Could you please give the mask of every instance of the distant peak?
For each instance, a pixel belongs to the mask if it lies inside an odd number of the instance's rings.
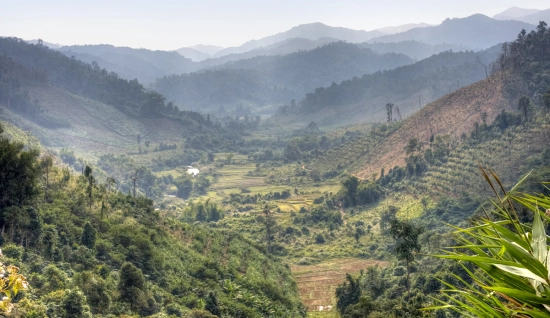
[[[542,10],[534,9],[530,9],[522,8],[515,6],[513,6],[502,12],[493,16],[494,19],[503,20],[515,19],[524,17],[528,15],[534,14]]]
[[[315,22],[311,23],[301,24],[294,27],[291,29],[295,29],[312,28],[324,28],[329,27],[329,26],[323,23],[319,22]]]
[[[485,21],[491,20],[493,19],[485,15],[477,13],[467,17],[461,18],[448,18],[443,21],[442,24],[451,23],[457,21],[473,20],[478,21],[484,20]]]
[[[321,22],[314,22],[310,23],[306,23],[298,25],[297,27],[304,26],[327,26],[327,25]]]

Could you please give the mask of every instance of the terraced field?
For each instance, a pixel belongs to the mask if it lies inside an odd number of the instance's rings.
[[[299,291],[302,301],[309,311],[328,311],[335,306],[335,290],[338,285],[344,282],[346,273],[357,274],[363,269],[373,266],[387,266],[387,262],[380,261],[349,258],[344,258],[340,259],[336,259],[315,265],[291,265],[291,270],[299,287]]]

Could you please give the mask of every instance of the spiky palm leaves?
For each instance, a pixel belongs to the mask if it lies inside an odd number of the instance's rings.
[[[550,317],[550,259],[548,251],[548,244],[550,237],[546,235],[543,222],[550,219],[544,212],[550,208],[550,197],[542,195],[515,194],[517,188],[527,177],[522,180],[510,191],[506,192],[495,172],[482,170],[482,173],[497,196],[497,200],[493,201],[494,215],[477,220],[471,228],[456,228],[456,240],[459,245],[447,250],[443,254],[436,257],[455,260],[462,263],[467,262],[474,264],[477,269],[471,271],[464,264],[463,267],[474,283],[469,283],[462,277],[454,275],[459,283],[441,282],[449,288],[443,291],[447,296],[445,301],[437,300],[441,305],[432,307],[426,309],[452,309],[465,316],[484,317]],[[524,224],[519,221],[513,202],[517,203],[533,213],[533,224]]]

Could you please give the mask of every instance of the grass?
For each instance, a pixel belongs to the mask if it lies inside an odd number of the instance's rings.
[[[2,122],[1,124],[4,131],[3,135],[10,139],[10,140],[22,143],[28,147],[33,148],[40,149],[41,147],[40,142],[33,135],[28,132],[26,132],[19,128],[7,122]],[[1,115],[3,113],[0,113],[0,118],[2,118]]]

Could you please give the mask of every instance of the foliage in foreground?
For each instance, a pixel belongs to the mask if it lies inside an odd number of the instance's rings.
[[[550,221],[550,217],[544,211],[550,209],[550,199],[549,195],[513,194],[521,182],[507,194],[498,178],[491,170],[489,173],[483,170],[484,177],[488,181],[498,198],[494,204],[494,215],[477,220],[471,228],[457,228],[456,235],[457,246],[437,257],[455,260],[461,263],[470,263],[475,265],[473,271],[462,265],[472,279],[473,283],[466,282],[460,276],[454,275],[460,284],[454,284],[442,281],[449,288],[444,291],[448,297],[445,301],[440,301],[443,306],[435,306],[428,309],[451,309],[463,315],[481,317],[547,317],[550,313],[550,279],[549,275],[550,261],[548,250],[548,242],[550,238],[546,233],[544,222]],[[532,224],[522,223],[518,217],[519,209],[526,209],[534,215]]]

